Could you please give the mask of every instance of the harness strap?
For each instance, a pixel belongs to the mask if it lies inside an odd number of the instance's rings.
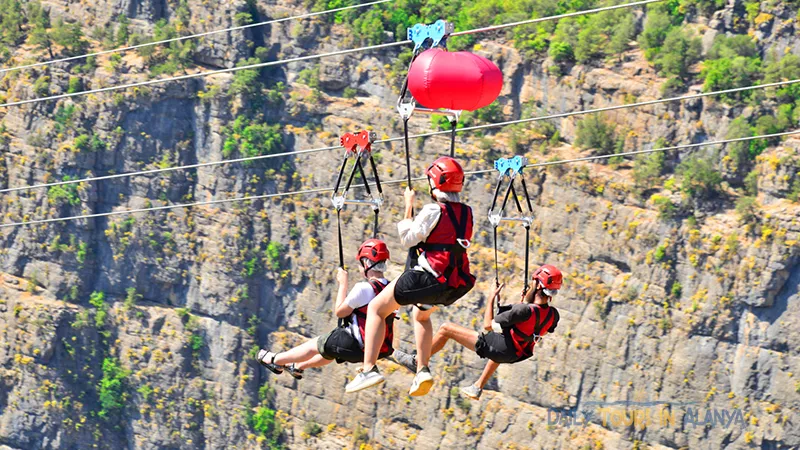
[[[341,226],[340,213],[340,209],[336,208],[337,222],[337,231],[338,243],[339,265],[340,268],[344,268],[343,247],[343,243]]]
[[[513,327],[514,332],[519,335],[524,343],[529,344],[537,341],[537,338],[540,337],[541,332],[545,325],[550,325],[555,313],[553,308],[549,308],[547,315],[540,322],[540,308],[536,307],[533,307],[533,313],[535,316],[536,325],[532,334],[529,335],[523,332],[516,326]]]
[[[441,275],[439,281],[444,282],[450,279],[453,271],[457,271],[461,279],[468,284],[473,281],[461,270],[461,257],[466,253],[466,249],[459,242],[465,239],[469,214],[469,210],[467,205],[462,204],[461,209],[460,220],[456,218],[456,214],[453,207],[448,201],[444,203],[445,210],[454,227],[456,234],[456,244],[448,244],[449,248],[444,251],[449,251],[449,261],[448,266]]]

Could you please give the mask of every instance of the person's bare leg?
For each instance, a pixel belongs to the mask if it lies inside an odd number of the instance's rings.
[[[424,312],[415,306],[412,313],[414,321],[414,326],[415,338],[417,349],[417,367],[418,371],[423,367],[428,366],[431,354],[432,341],[433,337],[433,329],[431,319],[431,314],[439,308],[434,307]]]
[[[481,375],[475,384],[478,388],[483,389],[488,382],[499,366],[499,363],[498,363],[489,359]]]
[[[438,353],[445,345],[449,339],[452,339],[470,350],[475,351],[475,347],[478,337],[478,333],[473,330],[448,322],[441,325],[434,338],[433,341],[431,350],[432,354]]]
[[[312,368],[317,368],[325,366],[333,362],[335,360],[331,360],[325,359],[322,355],[318,354],[305,361],[296,364],[296,368],[300,370],[304,370]]]
[[[320,354],[317,348],[317,342],[318,338],[314,338],[296,347],[285,352],[278,353],[275,357],[273,363],[282,366],[292,363],[298,363],[306,361]]]
[[[376,364],[385,333],[385,318],[389,316],[392,312],[398,309],[400,305],[394,300],[394,290],[397,280],[394,280],[377,296],[369,303],[368,308],[365,329],[363,371],[369,371]]]

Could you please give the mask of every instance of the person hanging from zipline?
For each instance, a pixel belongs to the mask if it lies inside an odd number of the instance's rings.
[[[501,306],[499,315],[495,316],[494,301],[498,298],[505,284],[497,286],[487,302],[483,324],[485,333],[479,333],[471,329],[448,322],[441,325],[433,339],[431,353],[435,354],[442,350],[450,338],[463,346],[476,352],[479,357],[489,359],[486,367],[477,382],[461,388],[462,395],[476,400],[480,398],[483,388],[500,364],[512,364],[526,360],[532,356],[535,344],[546,334],[554,332],[560,319],[558,310],[549,304],[562,286],[562,274],[555,266],[544,264],[533,273],[534,286],[521,296],[520,302],[511,306]],[[397,349],[393,357],[396,361],[411,371],[415,371],[415,356]]]
[[[437,306],[447,306],[452,304],[470,291],[475,284],[475,277],[471,275],[467,253],[472,235],[473,224],[472,209],[459,201],[464,182],[464,172],[460,164],[452,157],[439,157],[426,171],[431,196],[434,202],[425,205],[416,217],[412,216],[415,192],[408,187],[405,192],[405,218],[397,224],[402,246],[413,249],[409,256],[412,260],[404,273],[390,283],[368,307],[363,366],[357,375],[346,387],[346,392],[351,393],[382,383],[384,379],[376,366],[386,318],[401,305],[414,305],[413,312],[415,338],[419,359],[415,377],[408,393],[412,396],[426,395],[434,383],[428,366],[433,332],[431,317]]]
[[[304,369],[326,366],[335,360],[340,364],[344,362],[361,363],[364,358],[364,340],[367,311],[368,306],[387,285],[389,281],[383,277],[390,254],[387,246],[383,241],[376,239],[368,239],[358,248],[357,259],[367,280],[357,283],[347,294],[348,280],[348,272],[340,267],[337,272],[338,290],[334,313],[339,319],[339,325],[327,334],[312,339],[285,352],[276,353],[261,349],[257,355],[258,362],[275,374],[280,374],[286,371],[296,379],[302,379]],[[381,342],[379,338],[379,358],[385,358],[392,354],[394,311],[387,316]]]

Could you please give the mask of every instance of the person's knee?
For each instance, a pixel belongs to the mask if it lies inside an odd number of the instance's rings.
[[[449,336],[453,334],[453,332],[455,329],[456,325],[450,322],[445,322],[440,325],[438,331],[444,334]]]

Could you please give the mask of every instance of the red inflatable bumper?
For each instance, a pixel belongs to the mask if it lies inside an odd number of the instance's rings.
[[[449,52],[438,49],[430,49],[421,53],[415,60],[410,69],[408,77],[408,86],[417,103],[425,107],[434,109],[438,108],[473,111],[489,105],[499,96],[503,83],[502,73],[498,67],[486,58],[467,52]]]

